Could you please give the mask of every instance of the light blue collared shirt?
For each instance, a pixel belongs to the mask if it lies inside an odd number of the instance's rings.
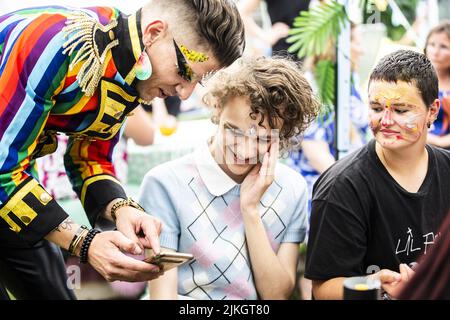
[[[162,247],[193,254],[194,260],[178,268],[178,294],[196,299],[258,299],[257,292],[253,280],[252,271],[246,244],[244,225],[240,209],[240,185],[235,182],[221,169],[214,159],[205,143],[193,153],[176,160],[158,166],[147,173],[141,186],[139,201],[145,210],[161,220],[163,225],[160,241]],[[285,242],[299,243],[305,240],[307,226],[307,187],[304,178],[297,172],[278,162],[276,167],[274,181],[262,197],[259,210],[270,242],[274,251],[278,251],[280,244]]]

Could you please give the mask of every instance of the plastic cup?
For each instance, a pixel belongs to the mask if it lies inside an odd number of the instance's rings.
[[[375,280],[368,277],[350,277],[345,280],[343,288],[344,292],[344,300],[381,300],[381,285],[379,280]]]

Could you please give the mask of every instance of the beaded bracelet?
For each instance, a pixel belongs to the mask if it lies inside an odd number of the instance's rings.
[[[94,228],[90,230],[89,231],[83,241],[80,252],[80,263],[82,263],[84,264],[88,262],[88,251],[91,243],[94,237],[99,233],[101,233],[101,231],[97,229]]]
[[[122,207],[126,206],[130,206],[145,212],[145,210],[136,202],[132,199],[130,198],[126,198],[128,199],[123,199],[119,201],[118,201],[111,207],[111,211],[110,213],[113,220],[114,221],[116,221],[116,211]]]

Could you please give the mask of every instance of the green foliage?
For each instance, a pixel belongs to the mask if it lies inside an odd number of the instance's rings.
[[[297,52],[298,57],[312,56],[322,54],[326,50],[328,42],[335,40],[340,31],[344,21],[347,18],[344,6],[334,1],[320,4],[306,11],[302,11],[298,17],[294,20],[293,27],[289,33],[290,35],[287,40],[288,43],[294,43],[289,47],[288,51],[292,53]]]
[[[335,0],[328,2],[319,4],[311,8],[307,11],[302,11],[295,20],[289,34],[287,42],[292,44],[288,50],[292,53],[297,53],[299,58],[308,57],[319,56],[326,51],[330,43],[335,43],[343,24],[348,18],[345,11],[345,7]],[[315,79],[317,83],[319,96],[325,106],[321,114],[326,114],[335,103],[335,64],[330,60],[323,60],[318,62],[315,68]],[[388,5],[386,10],[382,12],[377,12],[381,21],[374,21],[383,23],[387,26],[388,32],[388,36],[393,40],[398,40],[404,35],[405,29],[401,26],[394,26],[392,22],[392,9]],[[397,4],[409,22],[412,24],[415,18],[415,10],[418,0],[396,0]],[[363,14],[363,21],[369,21],[371,16],[373,16],[377,9],[373,0],[360,0],[359,4]]]
[[[330,2],[320,4],[306,11],[302,11],[298,17],[294,20],[293,27],[289,33],[290,35],[286,42],[293,44],[289,47],[288,51],[292,53],[297,53],[298,57],[318,56],[325,53],[329,46],[330,42],[334,44],[344,22],[346,21],[347,17],[344,6],[335,1]],[[322,115],[326,115],[334,104],[335,94],[335,63],[330,60],[320,60],[315,67],[315,78],[318,88],[318,93],[324,107],[321,112]]]
[[[314,74],[317,85],[319,89],[319,96],[324,106],[324,108],[321,113],[325,114],[329,112],[331,107],[335,104],[335,74],[336,76],[335,67],[335,63],[331,60],[328,59],[319,61],[316,65]]]

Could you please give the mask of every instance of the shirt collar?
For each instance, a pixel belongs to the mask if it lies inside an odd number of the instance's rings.
[[[142,41],[141,18],[141,10],[138,10],[136,13],[129,15],[122,13],[118,16],[117,21],[118,23],[115,29],[115,35],[119,41],[119,45],[112,49],[112,53],[113,59],[119,73],[128,85],[132,84],[136,78],[135,76],[134,67],[144,49],[144,45]]]
[[[222,170],[213,157],[209,149],[208,143],[204,142],[201,146],[196,149],[195,154],[195,162],[199,172],[200,176],[208,190],[212,195],[217,196],[222,196],[238,184],[232,179]]]

